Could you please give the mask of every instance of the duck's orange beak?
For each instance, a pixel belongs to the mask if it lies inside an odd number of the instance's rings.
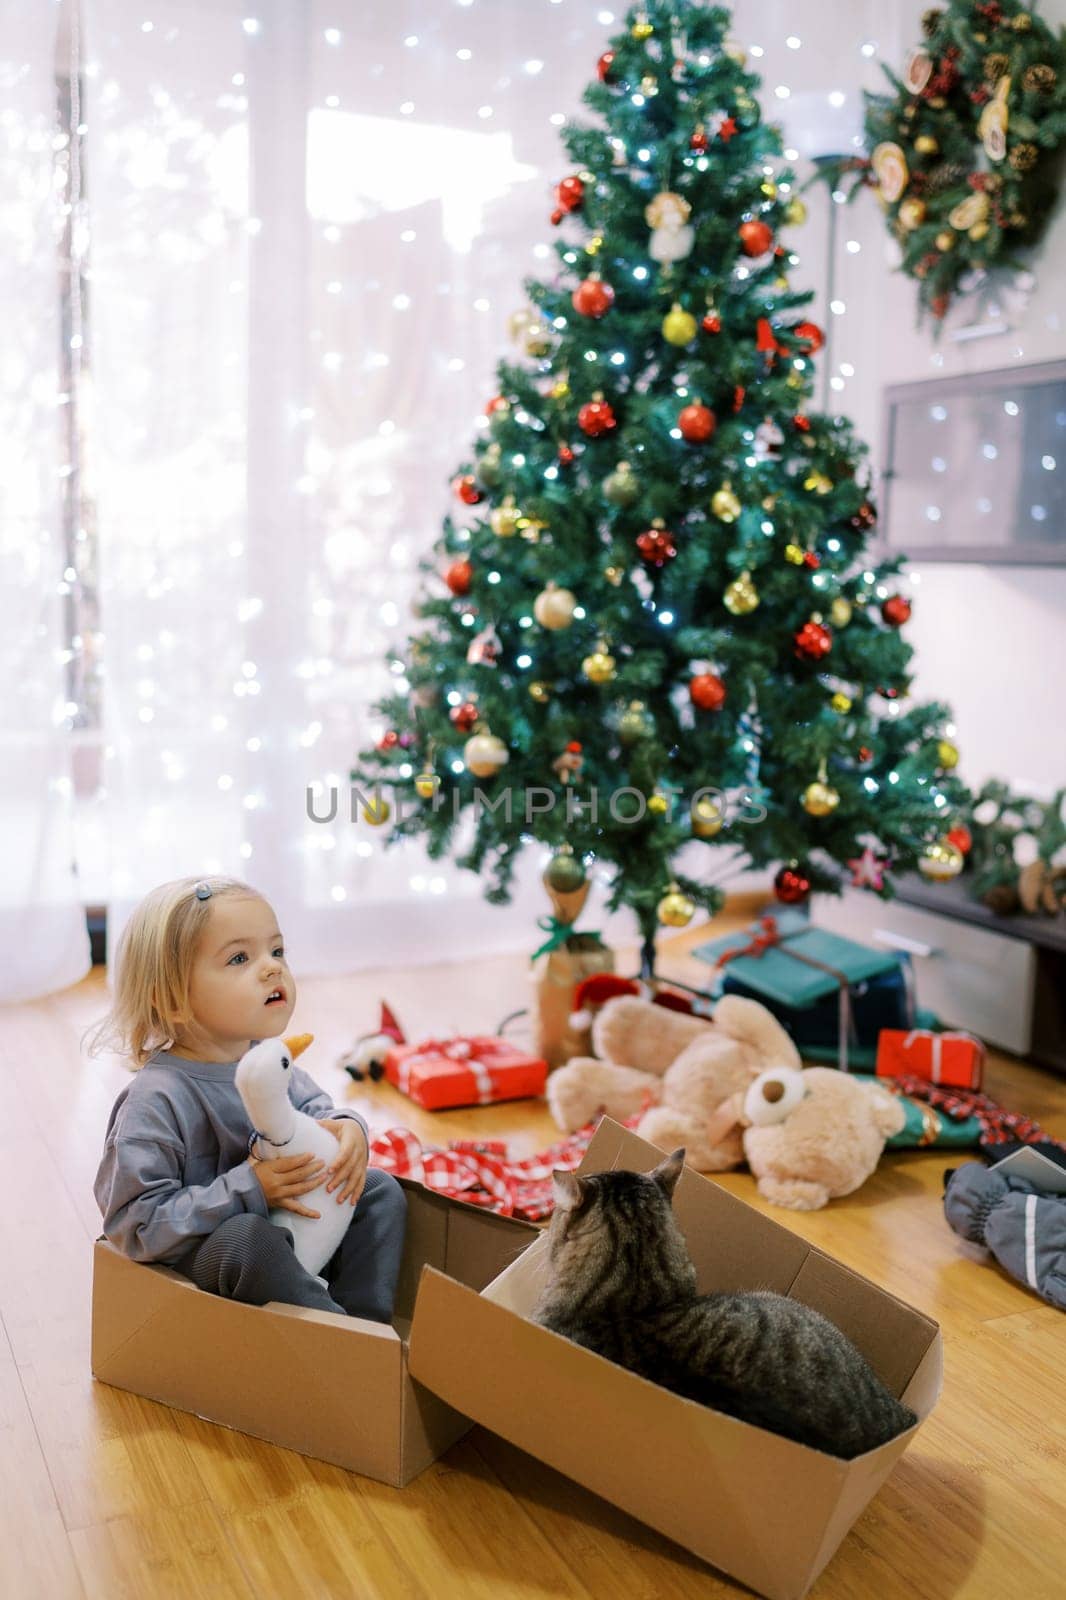
[[[313,1041],[314,1035],[307,1033],[285,1037],[284,1042],[294,1058],[299,1056]]]

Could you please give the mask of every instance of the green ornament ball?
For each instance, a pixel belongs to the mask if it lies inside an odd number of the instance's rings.
[[[628,462],[621,462],[603,481],[603,494],[610,504],[620,508],[626,508],[632,506],[640,496],[641,486]]]
[[[551,889],[558,893],[570,893],[582,888],[586,881],[586,872],[582,861],[568,851],[556,854],[549,863],[544,875],[544,880]]]

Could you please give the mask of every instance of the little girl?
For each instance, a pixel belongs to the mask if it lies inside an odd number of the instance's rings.
[[[334,1132],[341,1152],[325,1174],[323,1162],[307,1154],[259,1160],[250,1154],[255,1134],[235,1085],[236,1066],[253,1043],[285,1033],[296,1003],[296,986],[286,960],[274,910],[254,889],[237,879],[169,881],[149,893],[135,909],[120,940],[112,1011],[91,1033],[89,1055],[110,1047],[128,1053],[137,1075],[120,1094],[112,1110],[95,1187],[107,1237],[135,1261],[167,1263],[209,1292],[258,1305],[274,1300],[386,1322],[391,1316],[404,1239],[406,1203],[402,1188],[390,1175],[368,1167],[368,1128],[353,1112],[336,1108],[304,1070],[293,1067],[291,1089],[294,1104]],[[327,1287],[296,1260],[290,1233],[267,1220],[272,1207],[317,1216],[302,1198],[323,1184],[316,1204],[349,1204],[355,1209],[347,1233],[324,1271]]]

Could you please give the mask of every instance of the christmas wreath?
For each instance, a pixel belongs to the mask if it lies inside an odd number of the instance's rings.
[[[964,291],[994,264],[1014,265],[1013,250],[1036,243],[1046,226],[1056,198],[1055,159],[1066,133],[1066,44],[1045,22],[1014,0],[952,0],[946,7],[927,10],[922,19],[924,43],[910,52],[901,79],[886,67],[892,95],[866,95],[865,138],[869,156],[850,165],[862,175],[853,193],[864,184],[874,187],[902,252],[902,270],[919,281],[920,303],[940,319],[956,293]]]

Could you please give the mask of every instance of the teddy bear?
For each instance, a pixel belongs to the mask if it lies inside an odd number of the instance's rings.
[[[713,1019],[678,1012],[640,997],[626,995],[606,1001],[592,1023],[592,1042],[597,1057],[576,1057],[550,1076],[546,1095],[556,1124],[569,1133],[585,1125],[601,1111],[621,1121],[645,1109],[636,1132],[662,1149],[686,1148],[688,1164],[703,1172],[723,1171],[743,1163],[742,1129],[738,1124],[736,1098],[768,1067],[799,1069],[800,1059],[791,1038],[763,1005],[742,996],[726,995],[716,1004]]]
[[[858,1189],[877,1167],[886,1140],[904,1127],[905,1115],[901,1101],[888,1090],[832,1068],[816,1067],[798,1071],[771,1067],[718,1112],[722,1124],[735,1115],[734,1131],[742,1129],[743,1153],[763,1198],[775,1205],[794,1210],[812,1210]]]

